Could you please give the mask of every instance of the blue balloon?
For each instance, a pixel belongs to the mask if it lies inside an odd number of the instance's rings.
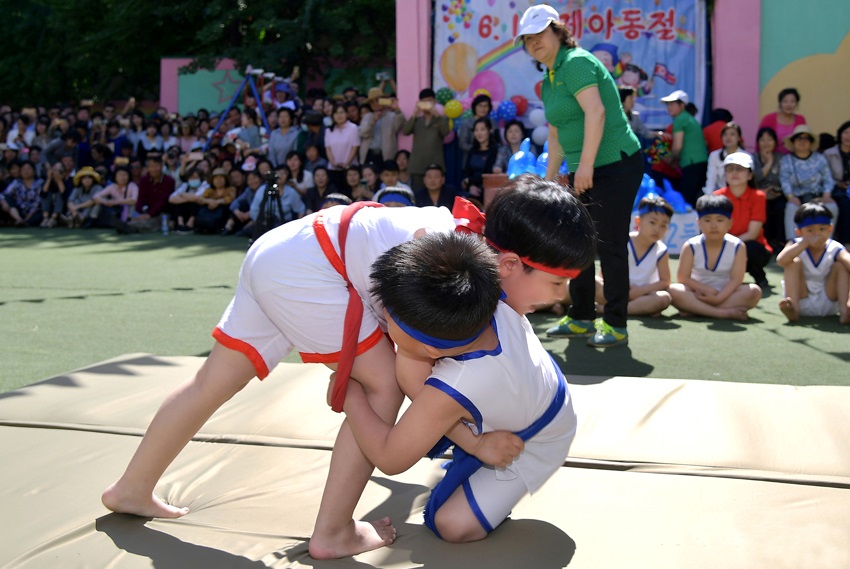
[[[642,181],[636,195],[633,207],[634,212],[638,209],[639,202],[645,197],[650,194],[658,194],[655,182],[648,174],[644,173]]]
[[[519,175],[529,172],[535,172],[536,158],[531,151],[531,143],[529,137],[522,141],[519,151],[510,158],[507,169],[507,173],[510,179],[512,179]]]
[[[498,110],[498,114],[501,119],[505,121],[509,121],[515,118],[517,113],[517,109],[515,103],[509,100],[503,100],[499,105]]]
[[[667,179],[664,179],[663,185],[664,187],[663,198],[669,203],[676,213],[685,213],[691,209],[689,204],[685,200],[682,194],[676,191]]]

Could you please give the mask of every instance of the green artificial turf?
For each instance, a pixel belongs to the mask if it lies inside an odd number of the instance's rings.
[[[162,355],[206,355],[212,346],[211,331],[233,294],[247,242],[236,237],[159,235],[118,236],[107,230],[77,231],[2,228],[0,238],[0,392],[125,353],[146,352]],[[543,331],[558,320],[553,314],[531,314],[531,322],[567,374],[606,377],[619,375],[793,384],[850,385],[850,328],[838,325],[837,319],[804,319],[800,324],[788,325],[778,309],[778,292],[764,298],[747,323],[677,318],[672,307],[661,317],[630,320],[630,346],[601,352],[585,346],[585,340],[547,339]],[[777,292],[782,272],[772,263],[768,275]],[[297,355],[291,354],[286,361],[298,361]]]

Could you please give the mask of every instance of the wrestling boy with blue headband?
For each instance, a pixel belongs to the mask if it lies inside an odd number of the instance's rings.
[[[477,435],[499,431],[515,433],[513,461],[487,466],[455,446],[447,473],[433,490],[425,509],[425,524],[441,538],[454,543],[481,540],[500,524],[524,495],[535,492],[564,462],[576,431],[576,418],[564,376],[541,344],[524,314],[560,295],[567,278],[564,273],[580,270],[594,260],[595,238],[592,220],[583,205],[560,185],[537,178],[515,179],[513,186],[502,190],[488,209],[483,240],[464,233],[426,235],[388,250],[371,265],[372,292],[385,308],[389,334],[397,346],[396,371],[401,387],[413,401],[394,427],[386,424],[371,408],[359,383],[350,382],[344,408],[357,443],[369,460],[388,475],[404,471],[425,455],[434,456],[447,450],[458,430]],[[412,380],[420,371],[424,379]]]

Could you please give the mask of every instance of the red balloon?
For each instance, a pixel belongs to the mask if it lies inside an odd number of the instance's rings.
[[[528,102],[526,98],[521,95],[514,95],[509,99],[514,103],[516,107],[516,115],[520,116],[525,114],[528,108]]]
[[[542,84],[542,80],[536,83],[534,88],[538,98],[542,98],[541,94]]]

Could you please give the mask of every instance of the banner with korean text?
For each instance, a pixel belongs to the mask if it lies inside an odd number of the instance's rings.
[[[600,59],[618,84],[633,86],[638,92],[636,108],[649,128],[663,128],[671,122],[660,99],[676,90],[685,90],[702,113],[706,78],[705,35],[705,0],[549,0],[549,4],[559,12],[561,19],[583,47]],[[513,41],[521,16],[527,7],[538,2],[511,0],[435,0],[433,85],[435,90],[448,87],[466,110],[476,90],[486,89],[497,107],[501,101],[510,100],[516,102],[517,116],[526,117],[533,109],[541,107],[540,90],[543,76],[527,53]]]

